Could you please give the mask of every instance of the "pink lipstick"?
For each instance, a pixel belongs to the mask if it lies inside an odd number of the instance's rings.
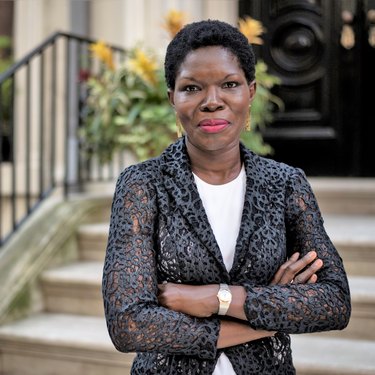
[[[203,120],[199,123],[199,127],[205,132],[210,133],[217,133],[221,131],[226,128],[229,124],[229,122],[223,119],[205,119],[207,120]]]

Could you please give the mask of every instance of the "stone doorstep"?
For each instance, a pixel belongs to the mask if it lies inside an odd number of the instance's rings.
[[[42,289],[44,293],[45,303],[47,311],[56,313],[61,312],[65,313],[89,315],[103,317],[104,313],[103,308],[103,303],[101,291],[102,263],[98,262],[80,262],[54,269],[45,272],[42,278]],[[332,331],[325,333],[331,336],[349,338],[375,340],[375,278],[371,277],[366,277],[350,276],[349,281],[351,290],[352,304],[353,309],[350,324],[344,331]]]
[[[86,262],[79,262],[49,270],[43,273],[41,280],[41,285],[43,293],[45,308],[46,311],[56,313],[60,312],[64,313],[79,314],[103,317],[104,313],[102,296],[101,291],[101,282],[103,263],[88,261]]]
[[[45,359],[49,359],[53,358],[65,361],[78,361],[95,363],[114,364],[122,366],[131,365],[134,355],[128,353],[112,352],[112,350],[103,346],[102,348],[92,348],[88,347],[87,343],[79,345],[77,342],[63,343],[56,341],[58,340],[51,341],[39,342],[38,338],[32,339],[25,339],[20,337],[14,338],[9,337],[2,338],[0,332],[0,343],[2,346],[0,350],[0,357],[8,355],[23,357],[38,358],[38,360]]]
[[[360,214],[375,215],[375,178],[337,178],[307,177],[317,198],[320,207],[323,213],[328,214]]]
[[[80,236],[88,236],[91,238],[89,239],[102,240],[104,236],[104,238],[107,239],[109,228],[109,223],[96,223],[92,224],[85,224],[80,226],[78,230],[79,237]]]
[[[375,246],[375,215],[371,216],[361,215],[324,215],[323,217],[326,230],[328,234],[334,242],[346,243],[347,242],[351,244],[365,244]]]
[[[88,317],[77,315],[72,315],[40,313],[31,316],[23,320],[0,327],[0,355],[6,355],[6,353],[15,353],[19,351],[42,357],[47,356],[85,360],[120,364],[126,366],[130,364],[133,358],[133,354],[126,354],[118,352],[114,347],[109,337],[104,319],[96,317]]]
[[[76,355],[74,357],[70,356],[54,355],[48,353],[22,351],[18,349],[14,352],[4,351],[3,359],[0,365],[0,373],[3,375],[64,375],[68,374],[79,375],[101,375],[105,374],[116,375],[130,375],[131,364],[127,365],[118,361],[111,361],[109,356],[102,362],[103,354],[98,359],[96,355],[91,358],[83,358]]]
[[[345,215],[323,214],[324,224],[326,230],[333,242],[346,243],[355,245],[358,244],[364,246],[373,246],[375,249],[375,215]],[[83,242],[97,243],[100,242],[105,245],[108,238],[108,223],[98,223],[96,224],[89,224],[81,225],[78,230],[78,237]]]
[[[326,215],[324,218],[325,227],[327,232],[343,259],[345,264],[346,270],[349,275],[368,276],[375,276],[375,216],[355,215]]]
[[[45,271],[42,276],[42,283],[44,288],[52,288],[46,290],[59,290],[71,295],[81,297],[81,291],[92,296],[101,297],[101,283],[103,264],[99,262],[87,261],[89,262],[78,262]],[[364,306],[369,305],[375,305],[375,278],[371,277],[349,276],[349,282],[352,295],[352,303]]]
[[[102,263],[104,260],[105,252],[107,243],[108,235],[109,223],[97,223],[95,224],[86,224],[79,227],[77,232],[78,246],[80,250],[80,258],[83,260],[101,261]]]
[[[0,326],[0,337],[2,341],[9,340],[13,342],[26,341],[41,345],[53,342],[65,348],[70,348],[75,349],[84,345],[86,349],[97,350],[102,350],[110,352],[115,352],[107,332],[105,322],[103,318],[91,317],[85,317],[77,315],[38,313],[30,316],[24,319],[6,325]]]
[[[366,195],[371,196],[375,199],[375,178],[365,178],[357,177],[359,178],[342,177],[307,177],[313,189],[316,194],[325,192],[334,194],[343,193],[354,195]]]
[[[375,301],[375,278],[369,277],[360,277],[354,276],[349,278],[349,282],[350,288],[352,292],[351,298],[353,303],[364,304],[362,305],[369,304],[373,304]],[[375,308],[373,310],[374,315],[375,317]]]
[[[304,335],[291,335],[293,356],[298,375],[375,375],[375,341],[341,339],[343,338],[321,337],[308,334]]]
[[[342,331],[333,331],[329,333],[333,336],[354,339],[360,339],[375,340],[375,278],[367,277],[349,277],[349,282],[351,291],[352,309],[351,319],[347,328]]]
[[[96,287],[100,282],[102,275],[103,267],[103,263],[99,262],[91,261],[83,261],[62,266],[52,269],[48,270],[43,273],[42,280],[45,283],[55,283],[71,285],[75,286],[76,284],[83,285],[89,287]]]
[[[0,328],[0,353],[3,366],[8,366],[8,355],[21,361],[30,361],[35,367],[36,363],[43,368],[43,361],[73,362],[83,362],[101,365],[105,362],[109,366],[123,366],[123,370],[128,370],[133,358],[133,353],[124,354],[117,352],[113,346],[106,330],[104,319],[92,317],[84,317],[77,315],[45,314],[38,314],[21,321]],[[356,375],[363,374],[370,375],[375,373],[375,341],[337,339],[328,337],[315,337],[311,335],[292,335],[292,346],[294,361],[299,375]],[[11,363],[12,369],[17,369],[18,364]],[[45,369],[37,374],[48,374]],[[4,367],[2,372],[6,373],[9,369]],[[19,366],[27,366],[27,363],[20,363]]]
[[[341,178],[329,177],[312,177],[308,176],[309,181],[321,207],[323,213],[339,213],[362,214],[371,214],[375,215],[375,178],[355,178],[345,177]],[[101,183],[97,184],[91,183],[86,188],[86,195],[90,197],[94,196],[106,197],[108,201],[108,207],[110,207],[115,187],[115,180],[106,184]]]
[[[375,278],[369,277],[362,277],[352,276],[348,278],[351,292],[352,308],[352,312],[350,321],[347,327],[343,330],[337,330],[325,332],[314,333],[314,335],[325,337],[325,336],[334,337],[338,339],[371,340],[375,343]]]
[[[357,215],[324,215],[325,229],[338,250],[344,261],[348,275],[369,276],[375,276],[375,216]],[[78,233],[80,240],[80,250],[82,254],[81,258],[87,260],[94,260],[103,262],[108,234],[108,224],[94,224],[81,226]]]

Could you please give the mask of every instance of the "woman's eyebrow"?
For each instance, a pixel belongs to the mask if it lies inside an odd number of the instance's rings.
[[[180,79],[190,80],[192,81],[199,82],[199,80],[193,77],[187,76],[181,76]],[[227,79],[232,76],[238,75],[238,73],[231,73],[227,74],[224,78],[223,76],[223,80]]]

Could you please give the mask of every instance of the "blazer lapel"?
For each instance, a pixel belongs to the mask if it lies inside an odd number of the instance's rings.
[[[161,171],[163,175],[163,182],[171,200],[174,200],[176,206],[200,240],[205,246],[208,252],[212,254],[219,263],[225,272],[226,271],[222,256],[209,222],[195,183],[186,149],[184,138],[182,138],[168,148],[161,156]]]
[[[255,230],[255,226],[254,209],[257,205],[256,199],[254,193],[256,183],[256,180],[252,177],[257,175],[255,169],[256,167],[254,157],[255,155],[241,145],[241,155],[245,166],[246,176],[246,188],[244,204],[240,228],[236,244],[234,262],[230,274],[232,276],[241,272],[251,269],[252,265],[251,256],[249,253],[250,243],[250,239]]]

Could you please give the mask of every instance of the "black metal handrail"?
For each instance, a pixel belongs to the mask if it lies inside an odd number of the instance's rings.
[[[85,77],[98,72],[89,50],[90,45],[98,41],[83,36],[57,31],[0,75],[0,246],[4,244],[45,198],[58,188],[62,187],[65,195],[80,189],[85,181],[111,179],[119,172],[111,165],[105,171],[102,166],[94,165],[94,161],[85,159],[81,152],[79,129],[83,124],[82,109],[87,93]],[[122,61],[126,51],[120,47],[108,45],[113,50],[115,59]]]

